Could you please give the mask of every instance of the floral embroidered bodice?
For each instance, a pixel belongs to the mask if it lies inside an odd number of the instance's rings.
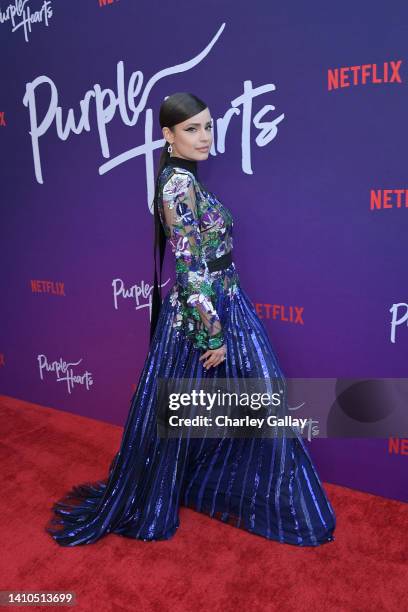
[[[160,174],[158,183],[159,193],[158,206],[159,216],[176,261],[176,282],[171,291],[171,300],[173,305],[177,304],[177,312],[173,326],[183,331],[193,342],[195,347],[205,349],[218,348],[224,344],[225,338],[220,318],[215,308],[217,293],[222,290],[227,297],[232,298],[240,284],[234,262],[228,268],[210,272],[206,262],[218,258],[232,250],[233,244],[232,230],[233,220],[231,213],[217,198],[214,194],[206,190],[192,171],[180,166],[166,165]]]

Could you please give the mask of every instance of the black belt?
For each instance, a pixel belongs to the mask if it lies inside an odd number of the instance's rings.
[[[209,271],[212,272],[223,269],[227,268],[233,263],[232,254],[232,250],[231,250],[220,257],[206,262]]]

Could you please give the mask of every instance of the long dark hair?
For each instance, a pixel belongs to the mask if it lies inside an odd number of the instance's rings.
[[[163,169],[166,165],[170,156],[168,149],[169,143],[166,141],[161,152],[158,168],[156,175],[155,190],[153,206],[154,208],[154,284],[152,302],[152,308],[150,332],[150,344],[152,340],[159,316],[162,301],[161,294],[161,276],[166,244],[166,236],[158,212],[158,200],[160,196],[159,189],[159,177]],[[172,131],[177,124],[183,122],[207,108],[207,104],[191,93],[181,92],[177,92],[168,97],[160,106],[159,117],[160,128],[167,127]],[[157,247],[159,247],[160,264],[159,273],[159,284],[157,279],[156,258]]]

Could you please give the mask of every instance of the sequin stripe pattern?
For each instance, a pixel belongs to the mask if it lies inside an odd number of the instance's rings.
[[[219,299],[225,302],[224,316],[228,359],[206,372],[199,361],[200,354],[171,325],[174,313],[169,293],[164,299],[152,345],[145,362],[136,392],[133,397],[120,448],[107,480],[76,487],[56,505],[56,515],[49,532],[60,546],[72,546],[94,542],[109,532],[127,537],[150,541],[171,539],[179,527],[179,506],[186,506],[223,522],[269,539],[299,546],[316,546],[334,540],[335,515],[301,438],[276,439],[246,438],[201,439],[195,438],[158,439],[156,433],[156,386],[158,378],[190,379],[193,386],[199,385],[202,378],[263,378],[270,380],[281,379],[282,372],[264,327],[244,290],[240,287],[232,300],[227,297],[218,283]]]
[[[193,174],[183,169],[168,168],[161,176],[161,197],[159,197],[159,214],[176,260],[176,285],[173,289],[171,299],[176,311],[173,327],[180,329],[193,341],[195,347],[200,349],[217,348],[223,345],[225,340],[220,318],[215,308],[215,294],[213,283],[219,276],[209,272],[206,261],[222,255],[226,244],[227,224],[232,225],[232,219],[226,210],[223,216],[212,201],[206,199],[204,193],[198,188]],[[230,285],[227,290],[233,291]],[[232,239],[229,246],[232,248]]]

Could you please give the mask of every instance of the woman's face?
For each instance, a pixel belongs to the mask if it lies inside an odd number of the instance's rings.
[[[208,157],[213,138],[212,133],[212,120],[208,107],[203,110],[189,119],[174,126],[174,132],[167,127],[162,128],[164,138],[172,145],[172,151],[171,156],[176,156],[187,159],[199,161],[207,159]]]

